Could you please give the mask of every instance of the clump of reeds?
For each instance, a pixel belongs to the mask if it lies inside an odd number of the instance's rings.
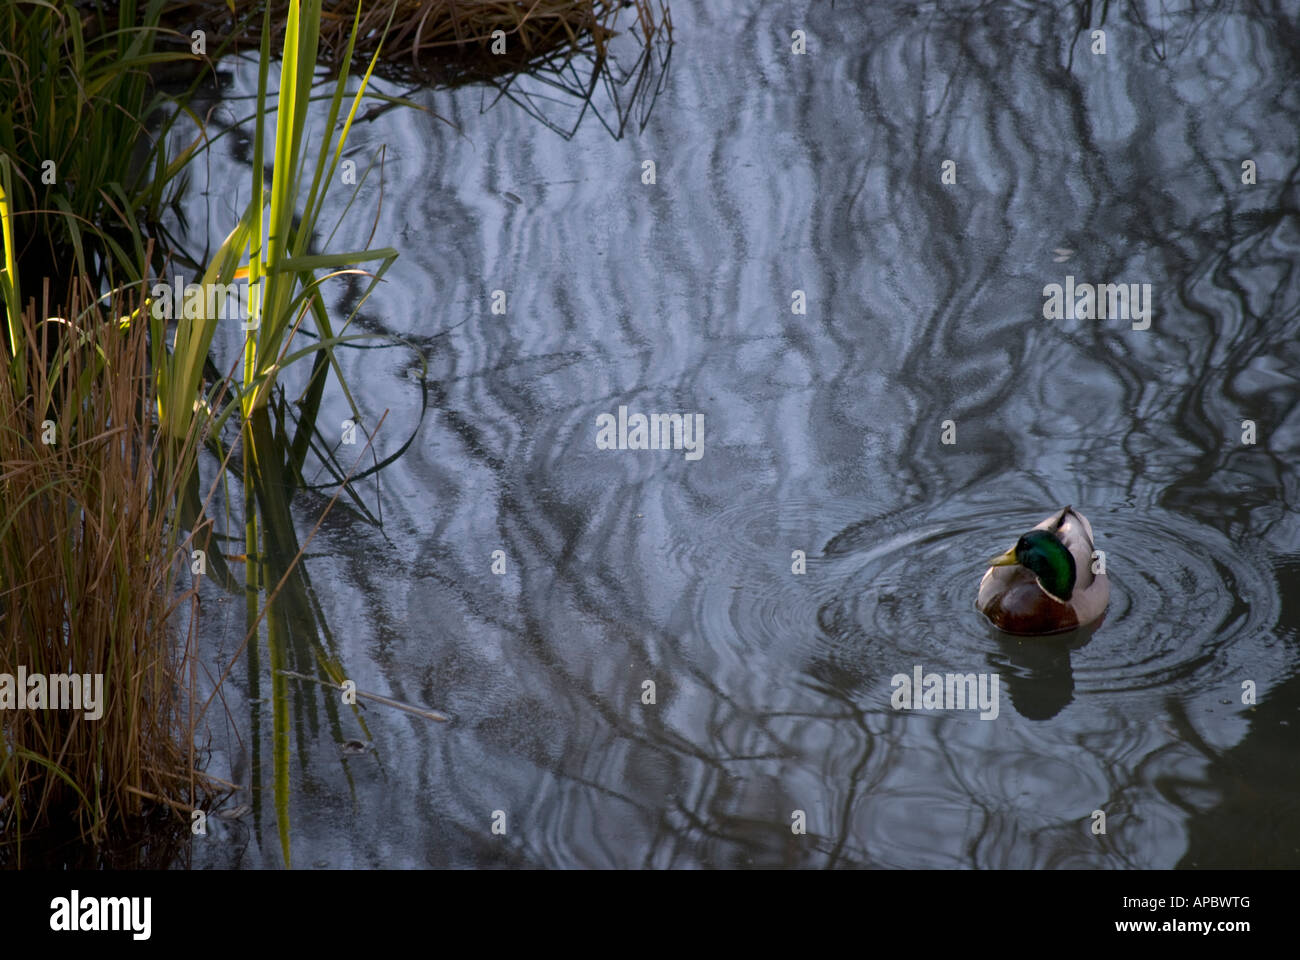
[[[248,207],[203,273],[202,283],[228,285],[238,272],[265,293],[250,304],[255,330],[246,338],[242,379],[208,377],[209,349],[218,319],[205,313],[170,323],[141,300],[130,310],[93,301],[105,278],[85,272],[83,264],[110,258],[131,278],[145,278],[153,259],[139,219],[127,218],[129,241],[72,229],[79,286],[76,300],[50,298],[48,260],[23,262],[22,251],[44,241],[32,202],[33,138],[5,128],[6,110],[0,106],[0,287],[4,307],[0,354],[0,672],[102,674],[106,702],[99,720],[65,710],[0,714],[0,863],[12,858],[7,840],[69,820],[97,846],[132,836],[150,810],[191,811],[205,791],[195,772],[194,723],[200,723],[209,701],[195,702],[193,634],[197,600],[190,578],[191,549],[204,547],[211,528],[199,503],[195,452],[200,431],[221,458],[221,424],[233,422],[253,456],[244,459],[245,502],[255,507],[246,520],[250,640],[261,621],[255,591],[284,583],[299,558],[287,499],[315,434],[315,417],[337,346],[366,336],[335,333],[319,293],[320,284],[361,261],[384,261],[371,286],[397,255],[389,248],[324,255],[310,249],[324,198],[376,61],[374,54],[354,96],[346,95],[352,56],[345,50],[326,118],[327,136],[308,139],[306,124],[317,60],[322,0],[305,0],[276,28],[267,13],[262,20],[252,191]],[[285,859],[289,862],[287,693],[283,676],[273,675],[276,807]],[[309,356],[314,366],[297,430],[288,437],[278,371]],[[82,22],[64,0],[47,21],[0,19],[9,36],[35,25],[75,36]],[[92,225],[125,208],[119,192],[104,186],[95,197],[78,196]],[[271,662],[282,666],[288,638],[282,617],[267,617]],[[122,28],[137,11],[156,21],[160,0],[121,5]],[[10,86],[56,85],[48,70],[11,75]],[[272,33],[283,36],[278,91],[270,88]],[[172,635],[172,613],[188,601],[190,631],[182,641]],[[290,353],[288,349],[304,320],[316,325],[316,342]],[[71,58],[67,71],[88,84],[89,60]],[[24,295],[43,283],[47,296],[39,314]],[[125,150],[142,131],[129,122],[113,155]],[[80,242],[100,235],[106,245],[82,259]],[[155,176],[170,177],[178,169],[154,153]],[[118,31],[100,18],[96,43],[107,43]],[[206,554],[210,570],[225,569],[220,551]],[[55,55],[63,47],[46,45],[36,53]],[[202,535],[205,542],[187,542],[187,529]],[[263,157],[271,161],[270,183],[265,183]],[[65,209],[67,188],[51,202]],[[71,320],[40,320],[54,312]],[[96,144],[76,141],[93,155]]]
[[[68,290],[74,276],[88,278],[101,289],[142,279],[142,238],[151,234],[179,183],[174,182],[201,140],[170,157],[165,149],[169,130],[186,112],[175,107],[183,99],[157,91],[150,72],[173,62],[202,63],[187,45],[177,50],[159,50],[161,37],[181,38],[162,26],[163,0],[133,0],[87,6],[68,0],[0,2],[0,155],[8,164],[6,190],[10,208],[19,219],[14,268],[34,292],[47,277],[57,298]]]
[[[63,301],[82,306],[69,312],[70,319],[37,321],[33,307],[22,314],[20,350],[3,357],[8,368],[0,378],[0,673],[102,675],[101,716],[90,720],[82,710],[0,709],[0,837],[6,846],[0,861],[21,856],[21,839],[52,824],[74,824],[81,836],[99,842],[163,808],[180,814],[194,806],[205,785],[196,774],[191,714],[190,636],[174,636],[177,606],[189,604],[191,627],[196,599],[188,535],[166,519],[195,437],[166,451],[155,423],[157,381],[149,369],[148,325],[119,321],[118,303],[106,309],[90,302],[84,287]],[[21,394],[12,370],[25,364],[27,391]]]
[[[98,843],[161,810],[175,816],[199,805],[206,786],[195,772],[195,709],[193,632],[198,600],[188,568],[194,547],[186,532],[211,533],[199,504],[195,454],[199,431],[222,462],[222,424],[235,425],[244,451],[246,591],[250,642],[263,620],[272,671],[275,807],[285,864],[289,863],[288,615],[270,606],[301,558],[288,501],[320,436],[315,422],[330,371],[352,403],[334,355],[336,348],[369,335],[344,332],[398,253],[388,247],[331,254],[314,251],[317,222],[392,17],[404,27],[394,57],[409,57],[418,73],[434,58],[489,75],[513,71],[561,47],[591,51],[601,66],[617,5],[613,0],[466,0],[450,3],[391,0],[362,9],[353,1],[315,0],[262,6],[250,203],[202,274],[202,283],[226,286],[239,275],[263,291],[251,311],[240,378],[208,374],[216,316],[178,317],[174,331],[140,299],[131,310],[92,298],[124,275],[135,290],[150,273],[152,224],[162,202],[161,185],[176,178],[205,136],[168,161],[163,134],[147,145],[145,121],[159,106],[141,75],[145,66],[190,55],[156,53],[162,0],[80,6],[57,0],[13,6],[0,15],[0,45],[12,47],[0,70],[0,107],[0,292],[3,296],[0,368],[0,672],[102,674],[105,702],[98,720],[68,710],[0,712],[0,863],[10,838],[65,820]],[[319,291],[325,279],[368,274],[372,282],[340,327],[331,320]],[[305,137],[316,68],[332,56],[338,70],[321,139]],[[279,371],[307,357],[313,364],[295,423],[289,423]],[[42,192],[36,173],[46,148],[63,150],[60,169],[78,171]],[[78,294],[51,304],[49,278],[80,276]],[[356,48],[371,56],[354,95],[345,94]],[[650,17],[650,0],[635,0],[646,40],[668,22]],[[270,87],[272,39],[283,48],[276,91]],[[43,282],[47,295],[40,313],[22,295]],[[495,30],[502,30],[514,58],[490,53]],[[174,614],[188,603],[188,633],[177,638]],[[106,89],[122,100],[110,110],[88,95]],[[229,9],[221,3],[170,3],[169,23],[180,7]],[[59,123],[40,114],[44,103],[68,106]],[[315,342],[289,351],[296,334],[309,326]],[[116,126],[81,119],[102,112],[123,118]],[[130,163],[129,144],[147,147],[145,164]],[[239,29],[252,31],[258,18],[243,10]],[[257,592],[268,588],[267,608],[257,611]],[[225,568],[215,550],[208,563]]]

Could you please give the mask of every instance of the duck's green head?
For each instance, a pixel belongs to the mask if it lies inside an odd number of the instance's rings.
[[[1073,556],[1057,536],[1046,530],[1033,530],[1020,537],[1014,547],[991,561],[992,566],[1021,565],[1034,573],[1045,590],[1062,601],[1069,601],[1076,581],[1076,568]]]

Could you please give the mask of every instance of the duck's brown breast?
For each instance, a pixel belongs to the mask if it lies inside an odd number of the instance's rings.
[[[1079,627],[1078,615],[1071,606],[1053,598],[1041,589],[1032,575],[1027,578],[1017,577],[1009,582],[999,582],[994,578],[986,576],[977,599],[977,608],[998,628],[1010,633],[1025,634],[1040,634],[1062,632]]]

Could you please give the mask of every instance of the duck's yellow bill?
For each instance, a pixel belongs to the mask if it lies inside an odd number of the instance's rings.
[[[1002,566],[1014,565],[1018,562],[1015,555],[1015,548],[1014,546],[1006,552],[994,558],[990,562],[993,567]]]

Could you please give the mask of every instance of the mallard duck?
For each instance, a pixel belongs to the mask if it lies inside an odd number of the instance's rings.
[[[1090,522],[1068,505],[1021,536],[1014,546],[994,560],[980,582],[976,606],[998,629],[1015,634],[1048,634],[1066,631],[1091,624],[1103,615],[1109,600],[1108,576],[1092,572],[1093,537]]]

